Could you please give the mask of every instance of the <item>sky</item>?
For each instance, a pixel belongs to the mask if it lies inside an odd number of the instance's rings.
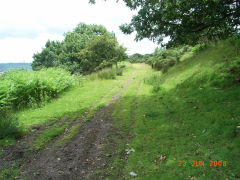
[[[146,39],[139,42],[134,42],[135,35],[125,35],[120,31],[119,26],[122,24],[131,22],[131,18],[136,12],[132,11],[124,5],[124,3],[120,1],[116,4],[115,0],[98,0],[95,5],[88,4],[88,0],[8,0],[6,1],[0,1],[0,63],[19,62],[31,62],[33,61],[32,57],[34,53],[40,52],[48,39],[53,40],[63,40],[64,38],[63,34],[72,30],[81,22],[88,24],[103,24],[110,32],[114,31],[120,44],[124,45],[128,49],[127,52],[130,55],[136,53],[146,54],[147,53],[152,53],[157,46],[158,45]]]

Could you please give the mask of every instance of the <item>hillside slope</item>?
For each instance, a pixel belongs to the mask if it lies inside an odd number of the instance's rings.
[[[127,179],[129,172],[135,172],[137,175],[136,179],[240,179],[240,168],[239,164],[240,158],[240,110],[239,106],[240,98],[240,85],[239,81],[240,73],[240,49],[239,41],[233,39],[209,45],[198,52],[187,54],[183,57],[181,62],[164,74],[157,72],[152,73],[149,77],[145,78],[145,85],[140,89],[139,94],[136,115],[136,121],[133,132],[134,137],[130,145],[133,151],[125,164],[121,168],[126,167],[121,171]],[[112,164],[117,164],[115,175],[119,174],[119,170],[121,166],[121,157]],[[153,88],[148,86],[149,83]]]

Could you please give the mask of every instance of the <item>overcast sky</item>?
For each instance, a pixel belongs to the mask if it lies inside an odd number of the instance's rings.
[[[124,35],[119,29],[119,25],[130,21],[135,12],[130,11],[122,2],[116,3],[115,0],[109,0],[106,2],[102,0],[97,0],[97,4],[93,5],[88,4],[88,0],[9,0],[5,1],[0,1],[0,63],[11,62],[32,62],[33,53],[40,52],[48,39],[53,40],[63,40],[63,33],[66,32],[71,31],[76,27],[78,23],[83,22],[87,24],[103,24],[109,31],[113,31],[115,32],[119,42],[128,48],[128,54],[139,53],[143,54],[148,53],[152,53],[157,45],[146,39],[137,43],[134,40],[135,35]]]

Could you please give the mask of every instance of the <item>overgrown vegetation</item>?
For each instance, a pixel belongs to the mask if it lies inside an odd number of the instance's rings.
[[[26,107],[34,107],[38,106],[42,102],[46,102],[52,98],[56,97],[62,92],[74,84],[74,77],[70,75],[70,73],[65,70],[57,68],[51,68],[45,69],[37,72],[32,72],[23,70],[11,71],[7,72],[0,77],[0,114],[1,112],[0,121],[0,139],[7,137],[19,137],[23,131],[15,115],[12,115],[11,111],[19,110]]]
[[[68,72],[62,69],[56,68],[44,69],[40,71],[36,72],[32,72],[23,70],[14,71],[10,71],[6,73],[0,77],[1,84],[0,85],[0,111],[6,111],[13,108],[16,109],[44,101],[51,99],[49,98],[57,97],[57,95],[67,88],[73,85],[75,79]]]
[[[117,65],[118,62],[127,59],[126,49],[118,43],[114,33],[108,32],[104,26],[100,25],[87,25],[81,22],[73,31],[65,34],[65,38],[62,42],[56,41],[47,41],[45,48],[43,48],[42,52],[34,54],[32,66],[34,70],[38,70],[43,68],[56,67],[60,67],[67,70],[72,73],[79,74],[88,74],[107,67],[112,67],[113,64]]]
[[[181,56],[186,52],[190,51],[191,49],[191,47],[187,46],[183,46],[179,48],[167,49],[160,49],[156,48],[152,59],[150,59],[150,62],[153,68],[157,70],[161,70],[163,73],[167,72],[169,68],[173,66],[180,61]]]

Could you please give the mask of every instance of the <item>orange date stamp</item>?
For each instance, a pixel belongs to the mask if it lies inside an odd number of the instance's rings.
[[[223,167],[227,166],[227,162],[225,161],[217,160],[219,161],[205,161],[201,160],[197,161],[193,160],[193,161],[189,163],[185,161],[178,161],[178,166],[183,167],[189,166],[189,165],[193,167],[201,167],[208,166],[212,167],[210,166],[215,167]]]

